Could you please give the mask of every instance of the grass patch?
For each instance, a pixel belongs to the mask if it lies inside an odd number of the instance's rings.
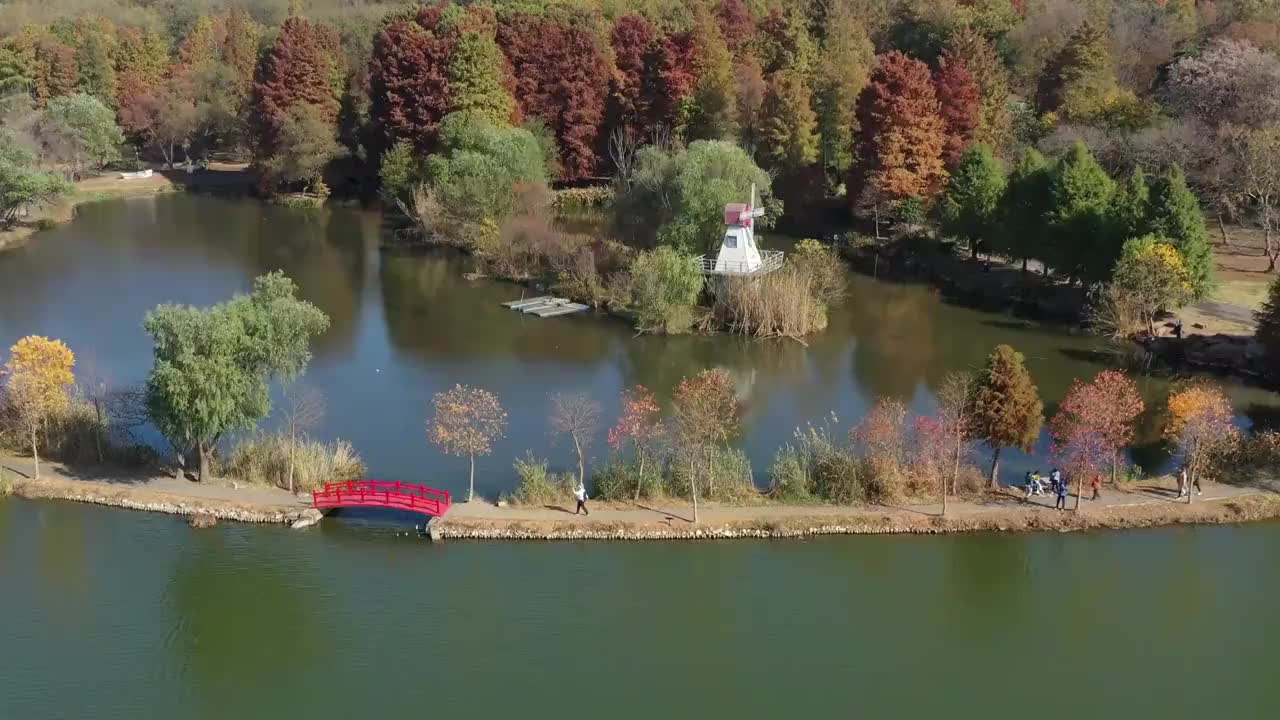
[[[1256,310],[1262,306],[1266,299],[1269,286],[1269,281],[1229,280],[1222,283],[1212,294],[1211,298],[1215,301],[1241,306]]]
[[[234,447],[230,454],[215,467],[215,474],[227,476],[246,483],[265,485],[288,489],[289,485],[290,439],[281,433],[262,433],[245,438]],[[300,439],[293,448],[294,480],[294,491],[308,491],[321,488],[325,483],[359,479],[365,475],[365,467],[359,455],[347,441],[339,440],[328,443]]]
[[[516,490],[504,498],[516,505],[544,505],[554,503],[567,503],[573,501],[576,487],[576,477],[571,473],[556,473],[549,471],[547,461],[536,459],[529,453],[522,459],[517,459],[513,465],[520,480]]]

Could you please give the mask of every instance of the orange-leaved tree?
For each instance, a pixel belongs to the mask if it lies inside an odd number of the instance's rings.
[[[1003,447],[1016,447],[1028,452],[1037,441],[1043,421],[1042,405],[1037,388],[1025,366],[1023,355],[1007,345],[1000,345],[992,352],[979,376],[978,386],[973,395],[974,436],[985,441],[994,450],[989,480],[993,489],[998,487],[999,460]]]
[[[474,478],[475,456],[491,454],[493,442],[502,437],[507,425],[507,415],[496,395],[486,390],[456,384],[451,390],[435,394],[433,401],[433,417],[428,421],[427,432],[429,439],[445,453],[470,459],[468,502],[474,498]]]
[[[1239,438],[1239,432],[1234,423],[1234,413],[1230,401],[1220,389],[1204,382],[1196,382],[1174,391],[1168,398],[1168,421],[1163,435],[1175,446],[1188,474],[1188,482],[1196,482],[1211,456],[1234,443]],[[1193,494],[1188,492],[1188,503]]]
[[[1131,442],[1136,422],[1145,407],[1134,381],[1122,372],[1107,369],[1088,382],[1075,380],[1050,423],[1054,454],[1077,479],[1077,509],[1084,476],[1098,474],[1109,465],[1113,481],[1117,475],[1123,449]]]
[[[631,445],[634,449],[638,463],[634,498],[638,500],[644,483],[644,474],[647,458],[662,435],[664,429],[659,416],[660,410],[657,399],[653,392],[642,385],[637,385],[622,392],[622,411],[616,425],[608,431],[608,442],[611,450],[620,451]]]
[[[38,443],[39,433],[51,417],[68,407],[69,391],[74,382],[72,369],[75,363],[74,353],[61,341],[38,336],[28,336],[21,339],[10,348],[10,357],[6,365],[8,371],[7,396],[19,427],[30,442],[36,477],[39,478],[39,462]]]
[[[714,494],[714,474],[710,472],[711,454],[716,445],[725,443],[738,432],[740,410],[732,380],[727,371],[720,369],[708,369],[691,378],[685,378],[676,389],[674,399],[674,419],[677,438],[688,459],[690,489],[694,512],[694,523],[698,521],[697,489],[694,460],[699,453],[704,456],[708,465],[710,486],[709,491]]]

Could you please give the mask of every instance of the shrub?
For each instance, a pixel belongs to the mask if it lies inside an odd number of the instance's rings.
[[[547,461],[535,459],[530,452],[525,458],[515,460],[514,467],[519,479],[516,490],[509,496],[509,500],[515,504],[524,505],[540,505],[561,502],[573,502],[576,485],[576,477],[571,473],[558,474],[549,471]]]
[[[699,499],[727,502],[741,502],[759,497],[759,492],[754,483],[750,461],[744,452],[738,449],[716,446],[706,451],[701,451],[692,456],[686,451],[673,460],[671,467],[670,487],[672,494],[686,498],[690,497],[690,472],[695,473]]]
[[[725,277],[720,279],[714,309],[714,318],[731,332],[758,337],[787,337],[796,338],[825,329],[827,322],[826,307],[815,295],[810,277],[795,268],[786,268],[763,276],[749,278]]]
[[[638,496],[650,498],[658,498],[666,495],[666,485],[661,466],[657,463],[647,463],[644,468],[643,478],[639,475],[640,464],[635,462],[611,462],[593,469],[592,478],[594,493],[601,500],[629,501]]]
[[[807,459],[799,448],[787,443],[776,452],[770,471],[769,496],[784,501],[803,501],[812,497],[812,480],[809,472]]]
[[[811,291],[816,299],[828,307],[842,303],[847,293],[848,274],[836,248],[814,239],[805,239],[797,243],[788,261],[791,266],[802,276],[808,279]]]
[[[555,191],[551,203],[552,207],[559,211],[569,211],[583,209],[591,209],[604,208],[611,204],[614,198],[614,189],[609,186],[591,186],[593,187],[567,188]]]
[[[627,297],[622,300],[635,314],[637,328],[643,332],[675,334],[687,332],[694,321],[694,308],[703,286],[703,278],[689,257],[666,247],[661,247],[654,250],[641,253],[631,265],[627,284]]]
[[[287,435],[276,433],[260,433],[245,438],[235,445],[227,457],[216,466],[214,473],[248,483],[264,485],[287,489],[291,442]],[[322,487],[325,483],[359,479],[365,475],[365,467],[359,455],[347,441],[339,440],[329,443],[299,439],[293,447],[294,481],[295,490],[301,492],[314,490]]]

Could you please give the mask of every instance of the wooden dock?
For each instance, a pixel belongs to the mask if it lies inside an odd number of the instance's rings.
[[[572,302],[565,298],[558,298],[551,296],[540,296],[538,297],[518,300],[502,303],[502,305],[514,310],[539,317],[552,317],[585,311],[590,308],[586,305]]]

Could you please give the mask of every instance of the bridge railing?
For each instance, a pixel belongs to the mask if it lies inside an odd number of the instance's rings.
[[[451,505],[450,492],[415,484],[398,481],[353,480],[325,484],[322,490],[313,491],[313,505],[318,507],[363,506],[381,506],[416,511],[438,516],[448,510]]]

